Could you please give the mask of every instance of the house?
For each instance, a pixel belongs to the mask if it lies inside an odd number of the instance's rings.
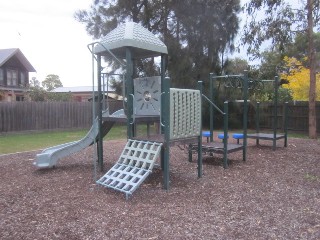
[[[52,90],[51,92],[60,93],[70,93],[72,96],[72,101],[81,102],[88,102],[88,101],[92,102],[93,97],[94,96],[97,102],[98,93],[96,85],[95,87],[93,96],[93,86],[79,86],[77,87],[59,87]],[[110,113],[112,113],[118,110],[123,108],[123,97],[115,93],[114,88],[113,90],[110,86],[107,91],[109,92],[105,91],[105,95],[103,103],[104,101],[103,105],[105,109],[108,108]]]
[[[76,87],[59,87],[52,90],[51,92],[62,93],[70,93],[72,96],[72,100],[78,102],[83,102],[92,101],[93,94],[93,90],[92,86],[80,86]],[[115,100],[120,100],[124,99],[119,95],[114,92],[114,88],[113,90],[110,86],[108,89],[108,94],[106,91],[105,96],[108,96],[108,99]],[[97,87],[95,86],[94,91],[96,96],[97,91]]]
[[[29,72],[37,72],[20,50],[19,48],[11,48],[9,49],[0,49],[0,101],[5,101],[9,102],[14,101],[24,101],[27,97],[27,93],[29,85]]]

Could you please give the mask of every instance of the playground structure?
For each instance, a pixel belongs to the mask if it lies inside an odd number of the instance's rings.
[[[288,123],[288,105],[287,101],[285,104],[284,117],[284,123],[283,130],[284,128],[284,133],[278,133],[278,92],[279,84],[278,77],[276,76],[273,83],[274,87],[273,109],[272,127],[273,129],[272,133],[266,133],[260,132],[260,102],[257,102],[256,109],[256,116],[255,120],[256,124],[256,133],[252,133],[247,135],[247,138],[255,139],[256,141],[256,145],[259,145],[259,141],[261,140],[265,140],[272,141],[272,148],[275,152],[276,148],[277,140],[284,139],[284,147],[287,147]]]
[[[101,61],[102,57],[110,57],[121,63],[125,60],[125,65],[126,75],[124,84],[125,90],[125,110],[126,116],[120,117],[110,116],[102,117],[102,108],[99,97],[97,110],[99,121],[99,126],[104,121],[112,120],[118,122],[126,122],[127,128],[127,135],[128,141],[136,140],[140,142],[157,143],[161,143],[161,165],[164,177],[163,184],[165,189],[169,189],[169,170],[170,146],[179,141],[197,141],[201,140],[200,134],[201,130],[201,112],[195,113],[194,109],[200,109],[201,103],[195,96],[199,94],[199,90],[173,89],[170,88],[170,80],[164,78],[165,64],[165,57],[167,53],[167,49],[165,45],[150,32],[138,24],[129,22],[120,26],[112,31],[103,38],[101,42],[93,43],[89,45],[96,64],[98,84],[98,91],[101,91]],[[136,77],[135,64],[137,59],[161,56],[161,77]],[[137,136],[135,129],[135,125],[142,122],[148,123],[157,122],[161,125],[161,134],[150,136]],[[107,173],[96,183],[119,190],[120,186],[122,191],[128,194],[132,193],[130,189],[137,188],[128,185],[123,187],[123,181],[118,179],[111,180],[111,175]],[[103,169],[103,155],[102,134],[98,134],[98,164],[102,172]],[[129,172],[120,174],[119,178],[130,175],[131,167],[135,165],[134,161],[127,161],[129,165],[125,168]],[[198,176],[201,177],[201,167],[198,167]],[[171,112],[174,106],[178,106],[175,111]],[[193,100],[197,106],[190,104]],[[188,132],[191,129],[195,129],[192,133]],[[194,120],[193,115],[199,116]],[[186,116],[190,116],[187,122]],[[188,106],[185,101],[188,101]],[[148,169],[149,172],[153,169]]]
[[[82,149],[92,144],[97,144],[97,150],[93,160],[103,172],[103,151],[108,149],[103,148],[103,138],[111,128],[114,123],[125,123],[127,127],[127,134],[128,142],[117,163],[102,177],[96,182],[101,185],[118,190],[125,193],[127,197],[139,186],[152,170],[155,161],[160,153],[161,159],[160,163],[163,173],[163,184],[165,189],[169,189],[169,170],[170,146],[182,143],[193,143],[198,142],[198,146],[201,146],[201,90],[179,89],[170,88],[170,79],[165,77],[165,71],[167,48],[162,42],[149,31],[138,24],[129,21],[113,30],[99,42],[90,43],[88,47],[92,54],[92,65],[93,71],[92,76],[94,88],[96,78],[98,91],[96,103],[93,112],[94,124],[85,138],[79,141],[58,146],[48,149],[37,155],[34,165],[40,168],[55,166],[59,159]],[[105,94],[101,94],[105,86],[104,78],[109,76],[101,72],[103,57],[116,61],[125,68],[124,89],[125,96],[124,101],[124,110],[110,114],[107,104],[103,106]],[[144,77],[138,77],[135,71],[135,60],[161,56],[161,69],[160,76]],[[158,135],[137,136],[136,124],[143,123],[148,124],[158,122],[161,127],[161,131]],[[201,149],[198,156],[198,178],[202,175]]]
[[[247,72],[243,75],[235,75],[215,76],[211,72],[209,82],[210,85],[209,90],[209,97],[203,96],[209,103],[210,117],[210,124],[209,135],[206,135],[207,139],[207,142],[202,144],[201,148],[203,152],[212,155],[213,153],[222,154],[223,156],[223,164],[224,168],[228,168],[228,154],[234,152],[239,151],[243,151],[243,161],[246,161],[247,149],[247,114],[248,108],[247,104],[248,100],[248,79]],[[223,82],[226,87],[238,88],[242,91],[243,113],[243,134],[242,132],[243,143],[241,144],[228,143],[228,134],[228,120],[229,116],[228,111],[228,101],[224,101],[224,110],[219,109],[214,103],[215,96],[217,92],[216,85],[217,80]],[[213,119],[216,112],[223,115],[223,132],[220,137],[223,142],[219,142],[213,141],[213,134],[214,123]],[[199,148],[194,145],[189,145],[189,161],[192,161],[192,153],[198,152]]]
[[[163,188],[169,190],[170,152],[170,147],[183,144],[189,146],[189,161],[192,161],[192,153],[197,152],[197,174],[200,179],[202,175],[202,152],[223,154],[223,164],[226,169],[228,165],[227,153],[243,150],[243,161],[246,161],[247,133],[247,103],[249,83],[247,74],[230,76],[215,76],[210,73],[210,94],[209,98],[202,94],[202,82],[198,82],[198,90],[170,88],[170,79],[165,77],[167,47],[149,31],[138,24],[132,22],[128,22],[113,30],[100,41],[89,44],[88,47],[92,54],[93,82],[93,89],[96,81],[98,89],[97,100],[93,112],[93,125],[86,136],[79,141],[69,143],[46,149],[38,155],[34,165],[40,168],[56,166],[58,160],[93,144],[98,145],[93,160],[96,169],[96,163],[103,172],[103,153],[109,146],[103,147],[103,138],[109,131],[115,123],[125,123],[127,128],[127,143],[119,159],[113,167],[95,183],[126,193],[127,198],[133,193],[152,171],[156,160],[160,155],[160,164],[163,174]],[[228,136],[228,102],[224,102],[224,111],[220,110],[213,102],[215,92],[214,81],[226,81],[226,86],[231,87],[241,88],[243,93],[243,104],[244,108],[243,121],[243,144],[236,144],[228,143],[228,137],[223,137],[223,143],[213,142],[213,136],[210,134],[210,142],[202,144],[202,99],[208,100],[210,107],[210,133],[213,131],[213,119],[214,109],[223,115],[224,127],[224,136]],[[124,109],[112,114],[109,113],[108,103],[104,106],[104,89],[108,84],[109,75],[101,72],[103,58],[110,58],[125,67],[124,88]],[[150,58],[151,57],[161,57],[160,76],[138,77],[135,71],[135,64],[138,59]],[[146,123],[148,127],[147,136],[137,136],[136,125],[141,123]],[[149,135],[149,124],[157,122],[161,126],[158,134]],[[259,84],[250,82],[252,88],[260,88]],[[230,78],[236,78],[238,82],[234,85]],[[93,90],[93,100],[96,97]],[[107,84],[103,81],[107,77]]]
[[[228,153],[230,153],[243,150],[243,161],[246,161],[247,149],[247,138],[256,139],[256,145],[259,145],[259,140],[268,140],[273,142],[272,149],[276,151],[276,146],[277,140],[284,139],[284,147],[287,147],[287,134],[288,110],[287,103],[285,103],[284,120],[284,133],[282,134],[277,133],[278,129],[277,125],[278,119],[277,111],[278,103],[278,78],[276,75],[275,80],[256,80],[248,78],[247,71],[242,75],[232,75],[216,76],[211,73],[210,78],[209,99],[205,95],[204,97],[210,104],[210,130],[202,133],[202,135],[207,138],[207,142],[202,144],[202,151],[211,155],[215,153],[223,155],[223,164],[224,168],[228,168]],[[256,114],[256,132],[248,134],[247,132],[248,114],[248,91],[258,91],[263,90],[265,81],[269,82],[273,82],[274,89],[273,110],[273,133],[261,133],[259,124],[260,120],[260,103],[257,101]],[[216,86],[221,84],[226,88],[240,89],[242,93],[242,99],[234,101],[243,103],[243,116],[242,125],[243,133],[236,133],[232,134],[232,137],[237,140],[237,144],[228,143],[229,134],[228,133],[228,101],[224,101],[224,112],[213,103],[217,92]],[[222,139],[222,143],[213,141],[213,137],[214,113],[217,112],[223,115],[223,133],[218,134],[218,138]],[[192,154],[200,149],[194,145],[189,145],[189,161],[192,161]],[[239,139],[243,139],[243,143],[241,145]]]
[[[164,77],[165,65],[165,57],[167,53],[167,47],[149,31],[137,24],[129,22],[118,27],[105,36],[102,41],[87,45],[92,53],[93,65],[96,69],[96,77],[98,81],[98,106],[96,111],[98,116],[97,161],[101,171],[103,170],[103,153],[104,149],[102,144],[103,134],[103,123],[109,121],[126,123],[128,142],[117,163],[103,176],[96,182],[100,185],[118,190],[125,193],[127,197],[139,186],[152,170],[154,162],[160,153],[161,159],[160,163],[163,173],[163,184],[165,189],[169,189],[169,174],[170,146],[177,144],[198,142],[198,146],[201,146],[201,90],[179,89],[170,88],[170,79]],[[126,74],[124,83],[125,95],[125,116],[102,115],[101,94],[101,67],[102,57],[110,57],[118,62],[125,68]],[[139,59],[161,56],[161,76],[145,77],[137,77],[135,70],[135,61]],[[135,124],[159,122],[161,129],[160,135],[137,136]],[[201,149],[198,156],[198,178],[202,175]]]

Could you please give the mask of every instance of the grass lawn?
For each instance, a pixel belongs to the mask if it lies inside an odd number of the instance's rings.
[[[7,135],[0,135],[0,154],[5,154],[19,152],[29,151],[42,149],[53,146],[73,141],[79,140],[86,135],[88,129],[84,130],[78,130],[60,131],[40,132],[11,134]],[[119,139],[126,138],[126,126],[114,126],[107,135],[104,139],[106,140],[115,139]]]
[[[42,149],[53,146],[73,141],[79,140],[86,135],[88,129],[83,130],[56,131],[43,132],[23,133],[4,135],[0,135],[0,154],[5,154],[19,152],[29,151]],[[106,136],[103,140],[122,139],[126,138],[126,126],[120,125],[115,125]],[[289,133],[288,136],[298,138],[308,138],[307,133]],[[139,134],[144,134],[146,131],[146,127],[140,125],[137,129]],[[230,132],[240,132],[243,130],[230,130]],[[222,132],[222,130],[217,132]]]

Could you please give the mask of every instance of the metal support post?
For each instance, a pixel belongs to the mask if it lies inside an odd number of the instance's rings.
[[[215,92],[215,81],[214,74],[212,73],[210,73],[210,77],[209,86],[210,93],[209,97],[211,102],[214,102]],[[210,105],[209,104],[210,116],[210,142],[213,142],[213,134],[214,116],[214,107]]]
[[[257,102],[256,107],[256,133],[260,133],[260,102]],[[256,145],[259,145],[259,138],[257,138],[256,141]]]
[[[284,135],[285,133],[284,147],[287,147],[288,130],[288,102],[285,102],[285,106],[284,117],[285,121],[284,122]]]
[[[224,103],[224,114],[223,118],[224,122],[224,135],[223,142],[224,146],[223,158],[223,165],[225,169],[228,168],[228,158],[227,154],[228,148],[227,150],[228,142],[228,103],[226,100]]]
[[[166,60],[165,56],[166,56],[165,54],[161,54],[161,93],[165,92],[164,91],[165,71],[166,73]],[[164,134],[164,126],[161,125],[161,122],[160,123],[160,133],[163,134]],[[164,112],[163,113],[163,108],[161,108],[160,111],[160,115],[163,116]],[[161,98],[160,100],[161,102],[163,98]],[[161,119],[159,120],[161,121]]]
[[[97,105],[98,127],[98,141],[97,145],[98,155],[98,162],[100,169],[100,171],[103,171],[103,145],[102,126],[102,107],[101,88],[101,79],[102,81],[101,74],[101,54],[98,54],[97,57],[97,84],[98,88]]]
[[[133,65],[132,52],[131,50],[128,46],[126,49],[126,68],[127,66],[126,73],[126,97],[125,95],[127,102],[127,137],[131,139],[134,135],[134,131],[133,114]]]
[[[163,123],[164,121],[164,134],[165,142],[163,148],[163,164],[164,184],[164,188],[169,191],[169,184],[170,178],[169,180],[169,175],[170,147],[170,79],[165,77],[163,85],[164,95],[164,96],[162,100],[163,104],[161,104],[161,111],[163,112],[162,119]]]
[[[243,91],[243,98],[244,102],[243,111],[243,161],[246,161],[247,151],[247,134],[248,116],[248,78],[248,72],[246,71],[244,72]]]
[[[200,117],[200,130],[199,128],[200,136],[198,138],[198,178],[202,177],[202,171],[203,167],[202,162],[202,112],[201,110]],[[200,92],[200,99],[202,99],[202,93],[203,89],[202,88],[203,86],[202,81],[198,81],[198,88]],[[202,103],[200,103],[200,108],[202,107]],[[211,133],[210,135],[212,135]]]
[[[275,77],[274,86],[274,97],[273,116],[274,114],[273,123],[273,149],[275,152],[276,148],[276,139],[277,131],[278,113],[278,80],[278,76]]]

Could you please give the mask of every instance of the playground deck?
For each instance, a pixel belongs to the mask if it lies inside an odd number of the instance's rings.
[[[203,143],[202,146],[204,152],[210,152],[214,153],[223,154],[224,152],[224,144],[221,142],[211,142],[207,143]],[[243,150],[243,145],[239,144],[228,143],[227,146],[227,153],[230,153],[238,151]]]
[[[132,139],[138,140],[149,141],[161,143],[165,143],[164,135],[162,134],[153,134],[155,135],[145,136],[141,136],[135,137]],[[179,139],[174,140],[170,140],[170,143],[169,141],[170,146],[174,146],[186,144],[193,143],[197,142],[197,137],[193,137],[189,138]]]
[[[287,135],[285,134],[281,134],[263,133],[252,133],[254,134],[249,134],[248,133],[247,138],[255,139],[256,141],[256,145],[259,145],[259,140],[268,140],[273,142],[273,145],[272,148],[274,152],[276,149],[276,144],[277,140],[284,139],[284,147],[287,147]]]
[[[274,135],[275,134],[270,133],[272,134],[266,133],[255,133],[251,134],[247,134],[247,138],[255,139],[268,140],[277,140],[285,138],[285,135],[283,134],[276,134],[275,138]]]

